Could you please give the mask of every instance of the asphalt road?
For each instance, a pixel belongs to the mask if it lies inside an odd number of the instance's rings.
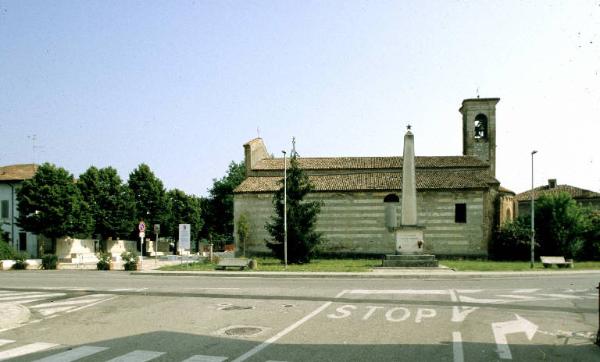
[[[415,279],[290,278],[170,276],[133,275],[122,272],[70,271],[0,272],[0,359],[60,361],[262,361],[486,361],[505,360],[528,361],[600,361],[600,347],[593,344],[598,330],[598,285],[600,273],[450,278],[439,276]]]

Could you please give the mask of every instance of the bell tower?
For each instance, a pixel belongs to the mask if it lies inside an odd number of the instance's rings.
[[[475,99],[467,99],[462,102],[462,106],[459,110],[463,117],[463,155],[467,155],[476,157],[485,162],[489,163],[490,167],[491,175],[495,177],[496,156],[496,105],[501,98],[477,98]]]

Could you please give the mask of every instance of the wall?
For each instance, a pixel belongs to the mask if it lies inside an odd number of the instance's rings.
[[[9,239],[9,245],[13,246],[17,251],[19,247],[19,234],[24,231],[16,225],[16,219],[19,215],[18,210],[18,205],[16,205],[16,194],[20,183],[16,183],[0,182],[0,200],[9,200],[9,217],[0,219],[0,228],[2,232],[8,233]],[[27,232],[26,252],[33,257],[41,257],[38,254],[38,242],[37,237],[34,233]],[[14,194],[11,188],[10,184],[14,185]],[[14,235],[14,242],[13,239],[13,233]],[[14,226],[12,223],[14,220]]]
[[[483,191],[471,190],[467,191],[421,191],[417,193],[418,217],[419,223],[426,227],[424,232],[426,252],[447,255],[472,255],[483,256],[487,255],[487,244],[491,234],[491,226],[487,226],[488,220],[493,220],[493,196]],[[324,202],[317,224],[317,231],[322,232],[325,238],[324,251],[330,253],[377,254],[393,253],[395,249],[395,234],[385,226],[385,205],[383,200],[390,192],[354,192],[352,193],[313,193],[306,200],[320,200]],[[273,213],[272,194],[236,194],[234,200],[235,235],[237,244],[237,221],[241,213],[246,213],[250,225],[250,233],[247,248],[249,252],[269,252],[264,240],[271,238],[264,226]],[[467,203],[467,223],[461,224],[454,222],[455,203]],[[398,203],[397,210],[398,226],[401,218],[401,203]]]

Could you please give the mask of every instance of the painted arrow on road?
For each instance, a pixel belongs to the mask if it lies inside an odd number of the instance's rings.
[[[525,333],[529,341],[531,341],[535,334],[538,328],[538,326],[528,320],[519,316],[520,315],[515,314],[517,319],[511,321],[492,323],[492,327],[497,347],[497,353],[501,359],[512,359],[512,357],[506,336],[509,334],[520,333]]]

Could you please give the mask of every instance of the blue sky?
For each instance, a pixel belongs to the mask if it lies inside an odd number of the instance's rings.
[[[457,155],[462,153],[460,103],[467,97],[501,97],[497,110],[497,177],[504,186],[520,193],[531,185],[531,151],[536,148],[536,186],[550,179],[600,192],[600,1],[124,1],[0,1],[0,165],[48,161],[64,167],[77,176],[91,165],[116,167],[124,181],[139,163],[147,163],[168,188],[176,188],[203,196],[214,178],[222,178],[229,162],[243,160],[242,144],[260,134],[271,153],[279,156],[295,135],[300,156],[386,156],[402,154],[402,137],[407,123],[414,125],[416,155]]]

